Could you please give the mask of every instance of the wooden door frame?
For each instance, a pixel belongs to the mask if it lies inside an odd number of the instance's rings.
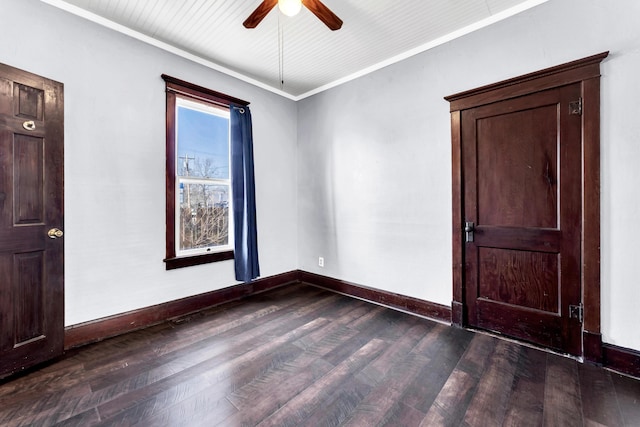
[[[464,201],[461,125],[461,111],[468,109],[574,83],[581,83],[582,113],[582,199],[581,266],[582,302],[584,308],[582,356],[587,360],[602,363],[602,351],[600,289],[600,63],[607,57],[608,51],[599,54],[507,80],[445,97],[450,103],[452,151],[452,228],[453,284],[452,323],[462,327],[468,324],[464,294],[465,270],[463,221]]]

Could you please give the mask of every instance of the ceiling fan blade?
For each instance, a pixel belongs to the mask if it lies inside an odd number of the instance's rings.
[[[343,23],[343,21],[337,16],[319,0],[302,0],[303,5],[308,9],[326,25],[333,31],[340,29]]]
[[[249,28],[255,28],[264,18],[277,4],[279,0],[264,0],[251,14],[243,23],[244,27]]]

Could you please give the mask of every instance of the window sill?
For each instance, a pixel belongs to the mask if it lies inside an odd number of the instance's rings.
[[[181,257],[168,258],[164,260],[166,266],[166,270],[170,270],[180,268],[191,266],[204,264],[234,259],[234,251],[226,251],[224,252],[220,252],[193,256]]]

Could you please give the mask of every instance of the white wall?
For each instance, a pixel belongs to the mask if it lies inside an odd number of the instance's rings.
[[[301,269],[447,305],[452,300],[451,223],[451,150],[448,105],[444,96],[605,51],[612,51],[602,66],[602,328],[605,342],[640,350],[640,330],[635,327],[640,294],[637,271],[637,243],[631,227],[640,217],[640,121],[637,117],[640,94],[640,3],[636,0],[552,0],[526,12],[346,84],[299,102],[298,151],[299,265]],[[318,268],[318,256],[325,257],[325,268]]]
[[[2,35],[0,42],[0,62],[57,80],[65,84],[65,226],[66,326],[236,284],[232,261],[167,271],[162,260],[165,255],[165,95],[161,74],[165,73],[251,102],[254,125],[254,143],[261,275],[268,276],[297,269],[296,152],[297,110],[294,102],[173,55],[49,6],[36,0],[2,0]]]
[[[630,228],[640,216],[640,167],[640,124],[636,117],[640,88],[637,79],[640,69],[640,3],[635,0],[553,0],[514,17],[296,104],[280,97],[73,16],[35,0],[2,0],[3,35],[0,39],[0,61],[65,83],[65,187],[66,325],[70,325],[236,284],[231,261],[166,272],[163,265],[164,247],[164,84],[159,75],[165,73],[250,101],[254,120],[260,258],[263,277],[298,268],[447,305],[451,302],[451,162],[448,105],[443,96],[604,51],[612,51],[602,66],[602,323],[605,342],[640,350],[640,331],[634,327],[640,291],[635,272],[635,236]],[[325,256],[326,268],[317,268],[317,256]]]

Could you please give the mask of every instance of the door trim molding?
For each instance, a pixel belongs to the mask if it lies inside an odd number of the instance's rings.
[[[582,296],[584,308],[583,339],[583,355],[586,360],[602,363],[601,313],[600,300],[600,63],[607,57],[609,52],[604,52],[560,65],[445,97],[450,103],[452,154],[452,258],[453,280],[452,324],[463,326],[467,324],[464,296],[464,256],[463,209],[463,180],[461,134],[461,111],[476,107],[574,83],[580,83],[583,102],[582,121],[582,233],[581,265]]]

